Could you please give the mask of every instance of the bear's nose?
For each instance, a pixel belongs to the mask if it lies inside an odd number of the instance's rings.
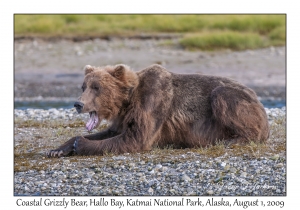
[[[78,113],[81,113],[82,110],[84,105],[83,103],[77,101],[77,102],[74,103],[74,107],[75,107]]]

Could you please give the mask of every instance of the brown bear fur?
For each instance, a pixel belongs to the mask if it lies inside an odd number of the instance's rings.
[[[122,65],[99,67],[94,67],[87,65],[85,69],[85,79],[82,87],[83,93],[75,105],[78,112],[96,113],[97,117],[87,123],[87,128],[92,129],[98,125],[103,118],[111,122],[111,126],[105,130],[95,134],[74,137],[58,148],[47,153],[49,157],[65,156],[73,154],[84,155],[102,155],[107,152],[117,154],[146,151],[155,146],[163,147],[170,144],[177,148],[203,147],[215,144],[220,141],[227,143],[234,143],[263,142],[267,140],[269,135],[269,127],[266,113],[263,106],[258,100],[256,94],[250,89],[237,82],[227,78],[197,74],[189,75],[171,73],[159,65],[153,65],[138,72],[132,71],[128,66]]]

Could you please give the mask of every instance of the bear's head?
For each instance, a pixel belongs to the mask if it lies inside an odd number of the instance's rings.
[[[128,103],[129,97],[133,90],[138,84],[138,77],[136,73],[127,66],[122,64],[114,66],[96,67],[88,65],[84,67],[85,76],[82,88],[83,93],[82,94],[74,105],[78,113],[90,113],[90,118],[86,125],[87,130],[91,131],[98,126],[103,119],[109,120],[114,120],[118,116],[121,111],[122,107]]]

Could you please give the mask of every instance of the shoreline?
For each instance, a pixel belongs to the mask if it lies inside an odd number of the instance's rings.
[[[63,120],[86,120],[89,118],[89,114],[87,113],[82,114],[78,114],[75,108],[66,109],[62,108],[41,109],[37,109],[30,108],[26,109],[14,109],[14,118],[18,120],[24,121],[29,120],[35,120],[39,121],[50,120],[62,119]],[[266,112],[268,116],[269,122],[271,122],[278,117],[282,117],[286,115],[286,106],[284,106],[280,108],[265,108]]]
[[[80,88],[84,77],[83,67],[88,64],[95,66],[114,65],[119,63],[123,63],[129,66],[136,71],[143,69],[152,64],[159,64],[163,66],[168,70],[175,73],[184,74],[202,74],[222,76],[231,78],[253,89],[261,97],[271,96],[285,98],[286,92],[286,47],[272,47],[254,50],[234,51],[229,50],[217,51],[187,51],[177,47],[166,45],[163,40],[157,40],[153,39],[145,40],[118,39],[106,40],[97,40],[92,40],[75,43],[70,41],[60,40],[54,42],[38,40],[16,40],[14,47],[15,58],[14,79],[14,94],[15,98],[26,97],[78,97],[81,92]]]

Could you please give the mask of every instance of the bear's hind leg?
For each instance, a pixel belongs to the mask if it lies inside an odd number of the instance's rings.
[[[262,104],[258,100],[255,93],[252,90],[245,87],[225,87],[221,86],[214,89],[211,94],[211,103],[213,115],[214,119],[224,126],[224,131],[231,135],[227,140],[230,145],[234,143],[241,144],[248,143],[252,141],[257,142],[263,142],[267,140],[269,136],[269,127],[266,113]]]

